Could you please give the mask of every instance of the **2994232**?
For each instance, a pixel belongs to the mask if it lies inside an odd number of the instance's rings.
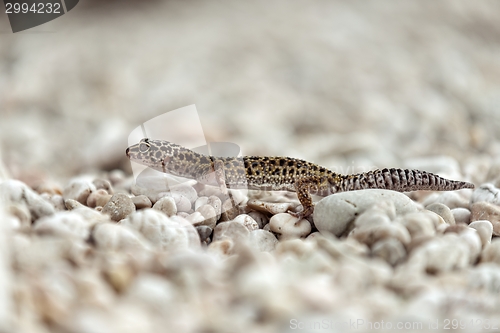
[[[48,2],[46,3],[42,2],[29,4],[27,3],[11,3],[7,2],[5,5],[7,14],[29,13],[36,14],[61,14],[61,3],[52,3]]]

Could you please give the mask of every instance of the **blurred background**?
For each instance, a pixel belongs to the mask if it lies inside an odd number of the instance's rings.
[[[131,172],[124,153],[130,131],[151,118],[187,105],[196,104],[207,141],[229,141],[238,144],[244,154],[293,156],[317,162],[338,171],[351,171],[371,167],[429,166],[430,171],[460,172],[462,176],[480,181],[479,171],[484,170],[500,155],[500,3],[493,1],[420,1],[416,2],[372,1],[368,2],[350,1],[97,1],[83,0],[71,12],[47,24],[16,34],[12,34],[6,15],[0,15],[0,149],[7,174],[28,182],[46,178],[62,181],[76,174],[118,168]]]

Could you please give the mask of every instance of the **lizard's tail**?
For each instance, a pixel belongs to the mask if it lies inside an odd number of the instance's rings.
[[[396,169],[393,168],[389,169],[376,170],[359,174],[342,176],[341,182],[337,187],[337,192],[365,189],[385,189],[403,192],[419,190],[452,191],[467,188],[474,188],[473,184],[462,181],[457,181],[446,179],[434,174],[423,171],[404,169]]]

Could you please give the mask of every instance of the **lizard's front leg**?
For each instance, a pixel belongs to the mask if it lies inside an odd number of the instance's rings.
[[[299,200],[303,207],[303,210],[297,213],[289,211],[288,213],[295,217],[300,218],[304,218],[309,216],[313,213],[314,209],[314,205],[312,200],[311,193],[318,193],[319,187],[322,181],[317,177],[307,177],[298,179],[295,184],[297,196]]]

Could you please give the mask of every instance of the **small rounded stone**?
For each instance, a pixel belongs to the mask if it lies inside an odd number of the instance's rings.
[[[6,180],[0,184],[0,198],[10,199],[14,203],[25,204],[30,212],[32,219],[36,219],[45,216],[51,215],[55,213],[54,207],[50,203],[46,201],[38,194],[21,181],[15,180]]]
[[[487,220],[492,223],[493,229],[493,235],[500,236],[500,206],[497,206],[488,202],[476,202],[471,205],[471,221]]]
[[[90,234],[90,223],[81,216],[73,211],[63,211],[50,216],[43,217],[37,220],[34,225],[34,231],[40,234],[56,235],[61,236],[70,236],[80,238],[86,240]]]
[[[215,226],[217,222],[217,216],[215,210],[212,205],[205,204],[197,209],[197,212],[201,214],[203,219],[201,223],[202,225],[206,225],[212,229],[216,227]],[[196,225],[194,226],[199,225],[201,224],[195,224]]]
[[[202,225],[205,220],[204,216],[199,212],[194,212],[186,217],[185,219],[194,226]]]
[[[469,205],[469,200],[462,195],[462,194],[457,191],[446,191],[448,192],[436,193],[432,194],[425,199],[422,204],[425,206],[427,206],[433,203],[441,203],[450,208],[451,209],[463,207],[461,208],[467,208]]]
[[[257,223],[253,218],[246,214],[240,214],[234,219],[232,220],[234,221],[242,224],[243,225],[251,232],[255,230],[259,229],[259,227]]]
[[[406,214],[397,221],[406,227],[410,234],[412,238],[419,236],[433,236],[436,232],[436,223],[433,218],[438,215],[430,212],[422,211],[424,212]]]
[[[91,193],[96,191],[95,185],[91,182],[85,179],[75,179],[69,183],[67,187],[63,190],[63,197],[65,200],[72,199],[77,201],[85,205],[88,197]]]
[[[277,234],[280,241],[299,238],[303,238],[310,234],[312,228],[310,223],[305,219],[299,219],[287,213],[281,213],[275,215],[271,218],[269,222],[270,230],[276,234]]]
[[[221,216],[220,221],[230,221],[234,219],[238,214],[238,209],[233,203],[231,199],[228,199],[223,202],[221,212]]]
[[[265,225],[269,223],[269,219],[264,213],[256,211],[252,211],[247,214],[251,217],[257,222],[259,228],[262,229]]]
[[[356,228],[349,234],[349,237],[353,237],[360,242],[370,246],[379,241],[384,239],[393,238],[399,240],[402,244],[407,245],[410,243],[411,239],[410,233],[408,231],[404,226],[398,223],[391,223],[387,224],[383,224]]]
[[[350,229],[353,222],[357,216],[375,204],[383,200],[393,201],[397,215],[402,215],[418,211],[420,206],[414,202],[404,194],[394,191],[374,189],[366,189],[368,190],[344,192],[329,196],[319,201],[315,208],[314,215],[314,221],[315,225],[320,232],[330,232],[337,236],[341,236],[345,231]]]
[[[485,246],[481,254],[481,262],[493,262],[500,265],[500,238],[495,238],[490,243]]]
[[[195,201],[194,206],[195,211],[200,207],[208,203],[208,197],[204,196],[201,197],[200,197]]]
[[[220,241],[226,239],[230,239],[234,242],[239,242],[243,241],[247,239],[250,233],[247,228],[240,223],[232,221],[227,222],[222,222],[217,225],[214,230],[213,238],[213,242]]]
[[[120,224],[110,223],[102,223],[95,226],[92,233],[92,237],[95,244],[100,249],[111,251],[116,250],[129,250],[133,251],[142,250],[149,250],[150,246],[144,237],[137,231]]]
[[[393,266],[395,266],[400,263],[405,259],[406,255],[406,250],[403,244],[398,240],[394,238],[387,238],[389,239],[384,239],[377,242],[372,246],[372,254],[383,259],[388,263]]]
[[[107,201],[102,205],[96,203],[99,197],[106,196],[108,196],[108,192],[106,190],[102,189],[98,189],[90,194],[87,199],[86,201],[86,205],[91,208],[95,208],[97,206],[104,206]],[[108,202],[111,197],[111,195],[109,195]]]
[[[455,220],[453,215],[450,209],[445,205],[441,203],[434,203],[425,207],[427,210],[432,211],[441,216],[445,222],[449,224],[450,225],[455,225]]]
[[[148,197],[144,195],[140,195],[138,196],[134,196],[131,198],[137,210],[141,209],[150,208],[152,207],[152,203]]]
[[[456,223],[462,223],[469,224],[470,222],[471,216],[471,212],[469,209],[465,208],[455,208],[451,210],[451,212],[453,215]]]
[[[211,205],[214,209],[216,214],[216,218],[218,221],[221,217],[222,209],[222,202],[220,198],[216,196],[212,195],[213,196],[208,197],[207,204]]]
[[[255,199],[250,199],[247,203],[248,207],[255,210],[262,212],[267,212],[272,214],[273,215],[289,212],[287,211],[291,210],[294,206],[295,208],[295,204],[288,202],[279,203],[267,202]]]
[[[204,225],[200,225],[195,227],[200,237],[200,239],[203,243],[203,241],[207,241],[212,233],[213,229],[208,226]]]
[[[118,193],[113,196],[103,208],[102,213],[110,216],[112,220],[117,222],[125,218],[136,210],[135,206],[130,197],[122,193]]]
[[[93,182],[94,185],[97,190],[102,189],[106,191],[106,193],[113,195],[114,193],[113,188],[111,184],[108,180],[104,179],[95,179]]]
[[[479,221],[470,222],[469,227],[475,229],[477,232],[481,240],[482,246],[483,248],[488,244],[490,243],[492,239],[493,227],[490,221],[484,220],[477,220]]]
[[[471,204],[479,202],[487,202],[496,205],[500,205],[500,189],[496,188],[492,183],[486,183],[475,189],[472,194],[470,201]]]
[[[269,252],[274,251],[278,242],[276,238],[271,232],[263,230],[258,229],[250,232],[249,237],[249,244],[259,251],[264,252]]]
[[[167,216],[173,216],[177,214],[177,209],[175,201],[173,197],[171,197],[167,196],[160,199],[154,204],[152,208],[162,212]]]

